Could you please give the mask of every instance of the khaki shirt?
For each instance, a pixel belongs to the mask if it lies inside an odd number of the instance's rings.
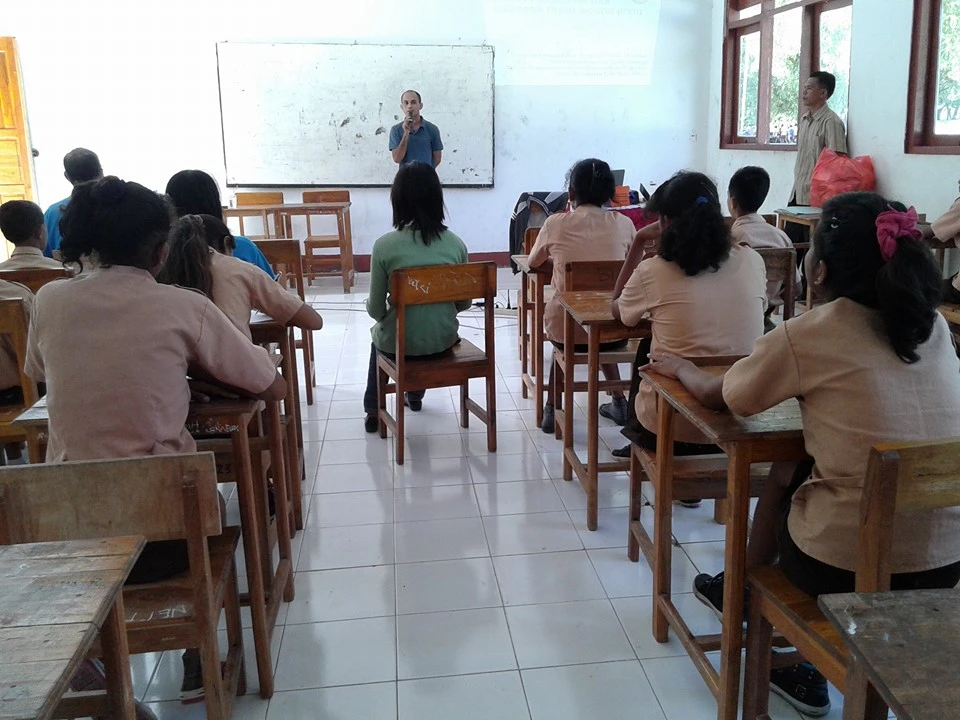
[[[642,261],[626,283],[619,301],[622,321],[628,325],[636,325],[645,315],[651,319],[651,351],[668,353],[684,357],[696,357],[749,354],[764,331],[763,315],[767,305],[765,268],[762,258],[750,248],[734,244],[727,259],[717,271],[708,269],[691,278],[675,263],[658,256]],[[656,394],[649,383],[641,383],[636,402],[637,416],[643,426],[652,433],[657,431]],[[705,444],[708,440],[689,422],[678,417],[675,424],[675,440]]]
[[[634,225],[627,217],[618,212],[608,211],[593,205],[581,205],[571,212],[554,214],[547,218],[530,253],[529,264],[535,268],[552,259],[553,269],[551,284],[555,293],[565,290],[565,267],[568,262],[624,260],[636,232]],[[564,311],[557,298],[552,296],[546,305],[544,313],[544,327],[548,339],[563,343]],[[582,328],[576,327],[575,343],[586,343],[586,333]]]
[[[842,297],[785,322],[759,340],[752,354],[734,365],[723,378],[723,397],[730,410],[743,417],[758,413],[791,398],[799,398],[806,450],[815,460],[811,476],[794,494],[788,518],[789,533],[803,553],[830,565],[854,572],[858,552],[860,505],[870,447],[874,445],[960,436],[960,368],[946,321],[937,313],[931,337],[918,347],[919,361],[910,365],[900,360],[892,350],[879,312]],[[893,529],[892,572],[901,573],[935,569],[960,560],[960,507],[897,517]]]
[[[63,263],[57,260],[45,257],[40,249],[28,246],[14,248],[9,259],[0,263],[0,271],[11,271],[45,269],[64,269]]]
[[[931,223],[931,228],[936,238],[942,241],[948,241],[960,235],[960,199],[958,199],[944,214]]]
[[[840,117],[825,104],[815,114],[807,113],[801,118],[798,132],[797,155],[794,173],[794,185],[791,198],[797,205],[805,206],[810,204],[810,186],[815,165],[823,149],[828,148],[838,153],[848,153],[845,128]]]

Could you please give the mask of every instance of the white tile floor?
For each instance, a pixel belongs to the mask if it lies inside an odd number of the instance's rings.
[[[515,318],[497,318],[499,452],[487,453],[480,423],[460,429],[450,389],[428,391],[421,414],[408,414],[407,463],[401,468],[393,463],[392,441],[363,433],[361,400],[369,352],[369,319],[363,310],[366,276],[351,295],[335,294],[335,280],[311,288],[311,299],[324,316],[325,328],[315,335],[319,374],[314,406],[304,406],[307,475],[307,525],[295,540],[296,600],[281,610],[273,646],[277,691],[270,701],[259,699],[250,636],[246,633],[248,695],[238,699],[234,717],[244,720],[443,720],[714,719],[716,705],[676,638],[660,645],[651,637],[651,575],[646,565],[626,560],[627,475],[601,476],[599,530],[591,534],[585,527],[585,497],[579,485],[562,481],[558,443],[533,426],[533,402],[521,399]],[[721,570],[723,529],[712,522],[712,505],[698,510],[677,509],[674,585],[681,592],[689,590],[695,573]],[[135,692],[164,720],[204,717],[203,705],[181,706],[176,699],[181,678],[178,652],[134,657]],[[688,593],[677,600],[696,631],[717,632],[718,620]],[[482,316],[475,312],[461,315],[461,334],[480,345]],[[500,271],[501,294],[516,302],[518,283],[512,273]],[[774,697],[773,717],[794,720],[802,716]],[[609,446],[621,445],[616,431],[602,433]],[[839,697],[829,718],[841,718]]]

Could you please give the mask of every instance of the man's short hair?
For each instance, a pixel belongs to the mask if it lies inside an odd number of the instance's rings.
[[[0,205],[0,230],[6,239],[15,245],[20,245],[36,237],[44,223],[43,211],[37,204],[24,200],[12,200]]]
[[[75,148],[66,154],[63,161],[65,173],[68,180],[76,184],[101,178],[103,173],[99,158],[93,151],[83,148]]]
[[[832,96],[836,87],[836,79],[834,75],[825,71],[815,71],[810,74],[810,78],[815,79],[821,88],[827,92],[827,96],[828,98]]]
[[[422,103],[422,99],[420,94],[418,91],[412,90],[407,90],[402,93],[401,98],[401,103],[404,95],[408,93],[414,93],[417,97],[418,99],[418,103]]]
[[[729,181],[728,190],[729,196],[736,201],[740,209],[745,213],[754,213],[758,211],[766,198],[770,187],[770,177],[765,169],[755,166],[747,166],[736,171]]]

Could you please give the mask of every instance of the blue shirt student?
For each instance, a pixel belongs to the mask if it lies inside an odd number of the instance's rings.
[[[49,206],[44,214],[44,223],[46,227],[48,240],[43,254],[47,257],[53,257],[53,251],[58,250],[61,242],[61,237],[59,226],[62,210],[69,203],[69,197],[68,197]]]
[[[443,151],[443,146],[439,130],[436,125],[421,118],[420,128],[414,132],[412,130],[409,135],[406,153],[400,165],[418,161],[434,167],[433,152]],[[388,149],[392,151],[399,146],[403,136],[403,123],[398,123],[391,128]]]
[[[235,247],[233,251],[233,256],[252,264],[260,268],[272,278],[275,278],[275,273],[267,260],[255,243],[246,237],[241,235],[234,235]]]

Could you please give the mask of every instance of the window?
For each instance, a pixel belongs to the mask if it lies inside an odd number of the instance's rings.
[[[811,71],[822,69],[833,73],[837,79],[837,86],[829,105],[846,121],[850,66],[850,48],[852,0],[727,0],[727,16],[724,59],[721,146],[745,149],[788,149],[795,146],[800,115],[800,87]],[[948,2],[960,4],[960,0],[942,0]]]
[[[915,0],[908,100],[908,112],[905,148],[908,153],[927,153],[960,154],[960,0]]]

